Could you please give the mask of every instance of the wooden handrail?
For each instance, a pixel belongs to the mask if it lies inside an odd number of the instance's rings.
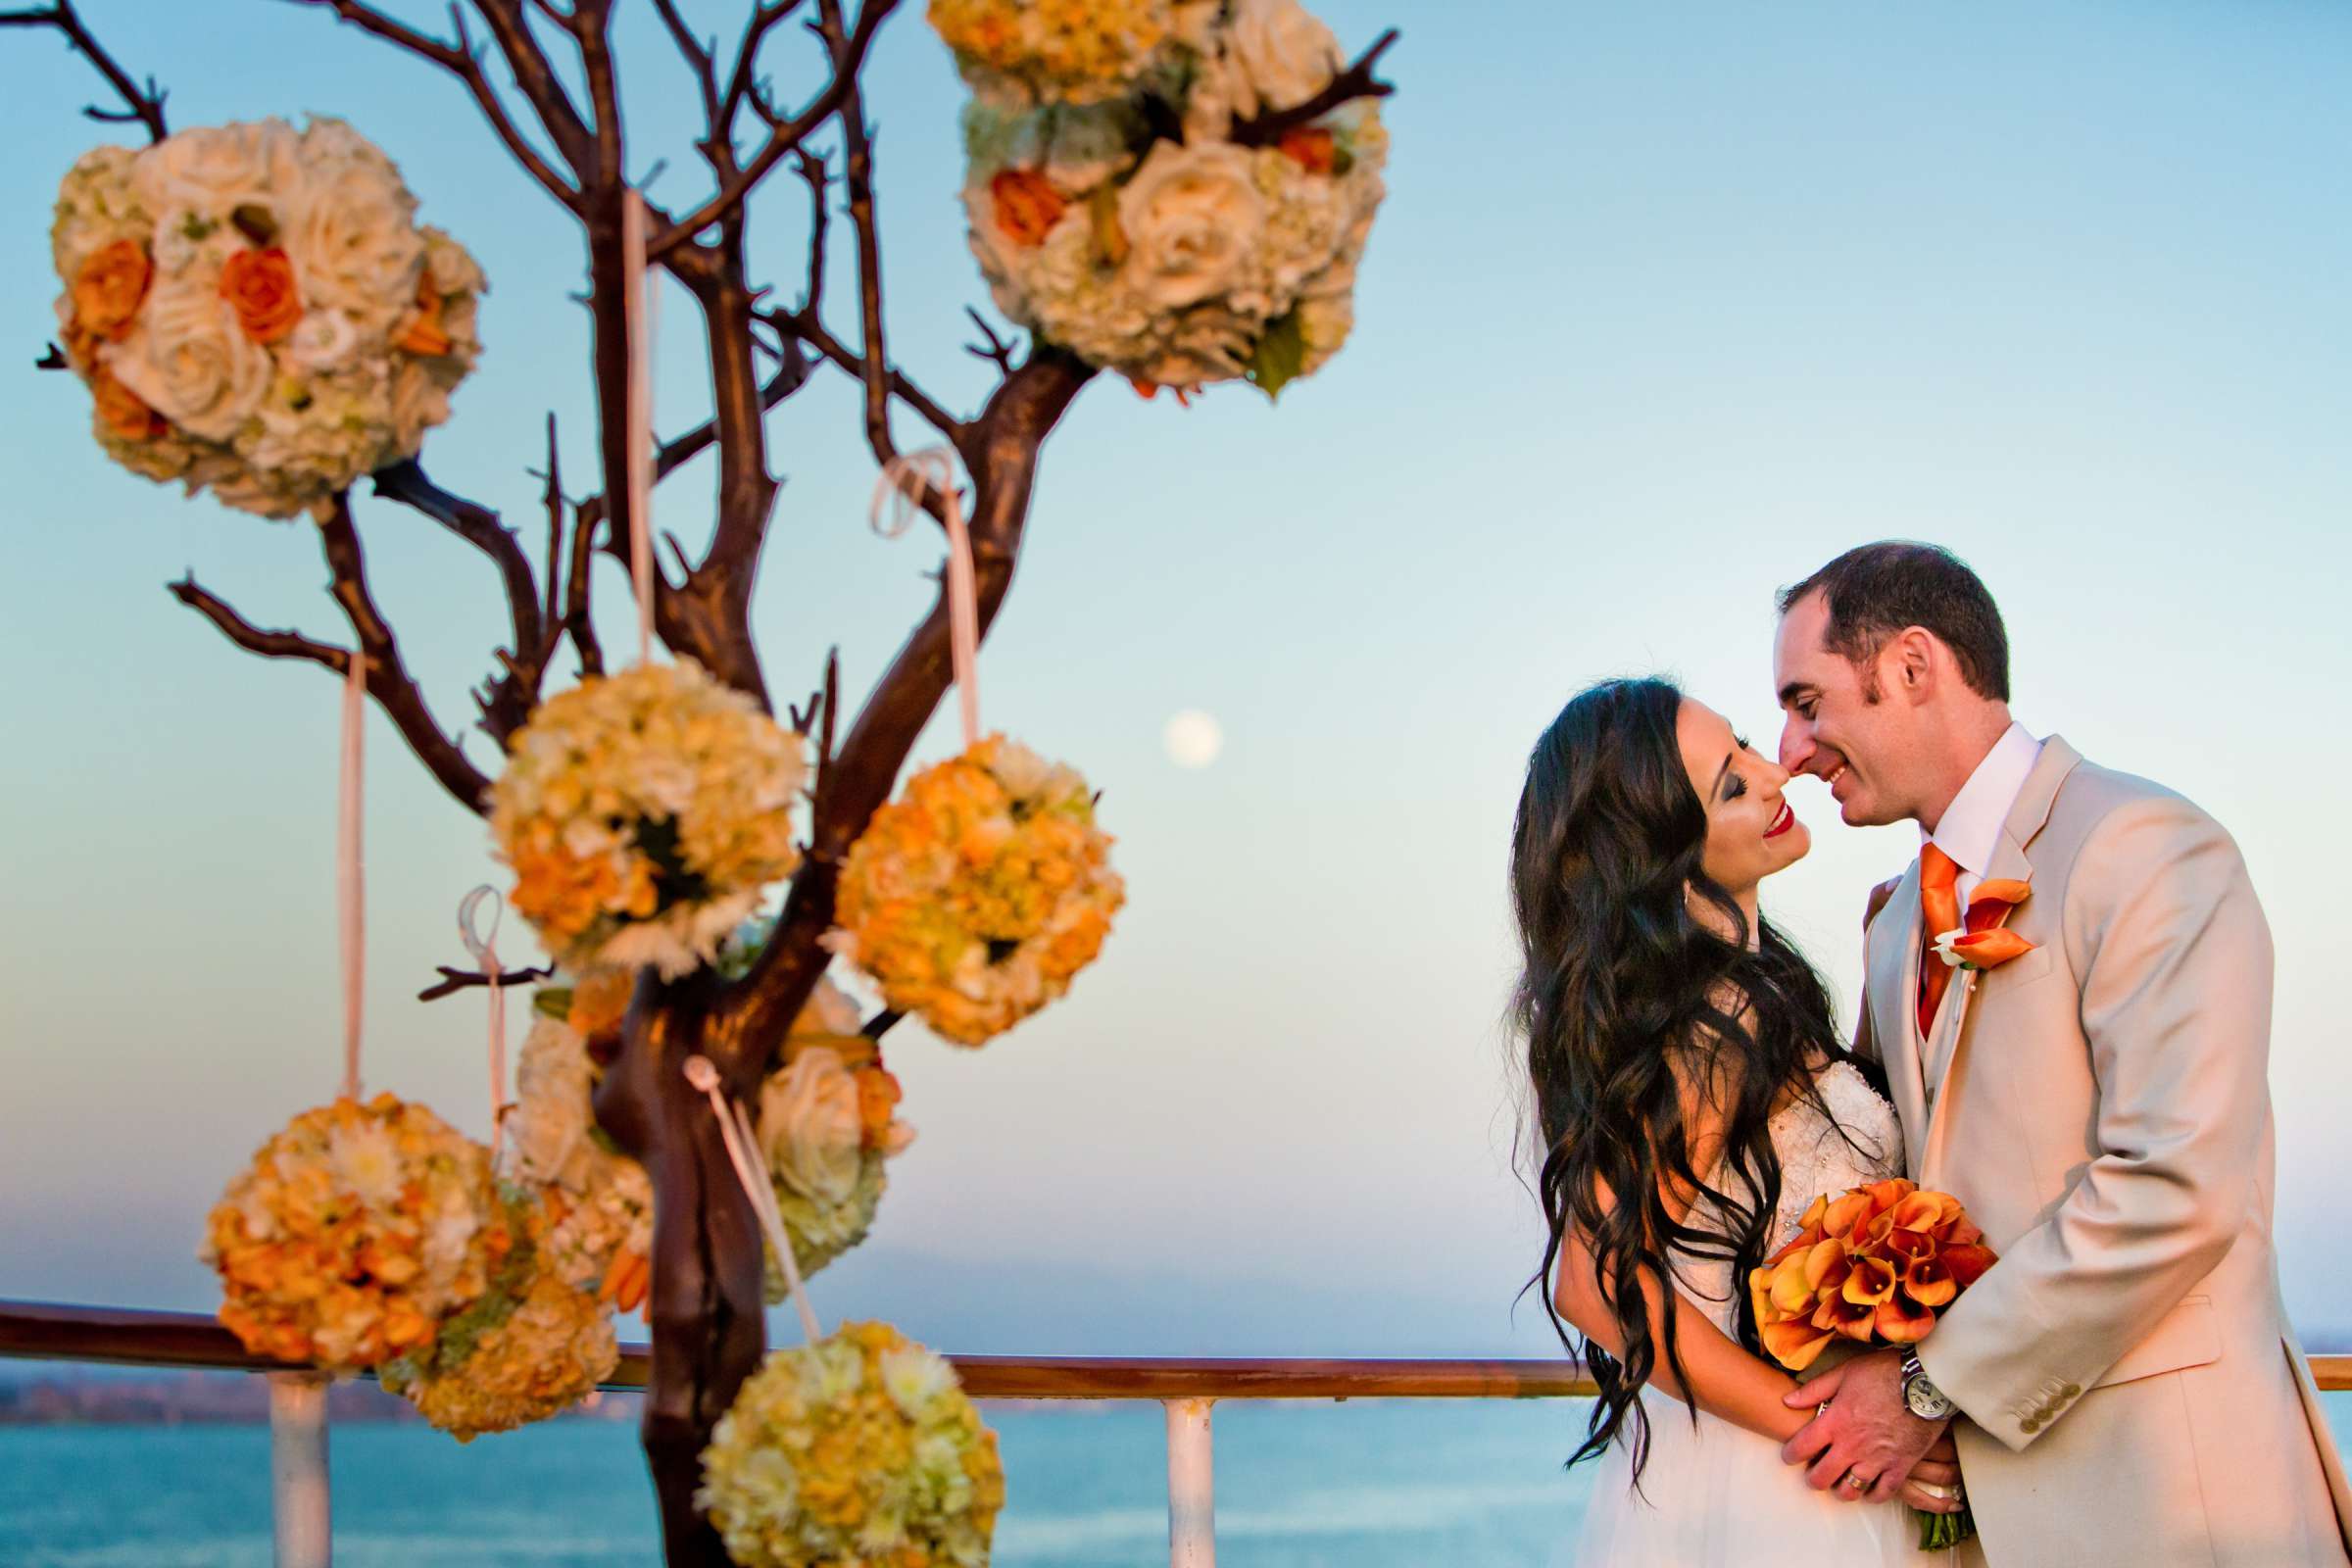
[[[1280,1359],[950,1356],[967,1392],[975,1397],[1020,1399],[1323,1398],[1380,1397],[1516,1398],[1592,1396],[1595,1386],[1575,1361],[1524,1359]],[[285,1370],[294,1365],[251,1353],[212,1317],[188,1313],[0,1300],[0,1357],[235,1370]],[[648,1348],[627,1344],[607,1389],[641,1390],[648,1374]],[[2323,1390],[2352,1390],[2352,1355],[2311,1356],[2314,1377]]]

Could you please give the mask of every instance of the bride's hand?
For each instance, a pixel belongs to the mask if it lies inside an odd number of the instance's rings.
[[[1926,1513],[1955,1513],[1964,1506],[1956,1446],[1948,1431],[1928,1451],[1913,1469],[1901,1490],[1901,1499],[1911,1507]]]

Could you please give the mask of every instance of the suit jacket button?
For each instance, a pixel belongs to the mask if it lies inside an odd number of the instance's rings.
[[[2061,1389],[2058,1396],[2061,1399],[2070,1400],[2079,1397],[2082,1392],[2079,1385],[2070,1382]]]
[[[2037,1413],[2021,1421],[2020,1430],[2027,1435],[2032,1435],[2039,1431],[2043,1423],[2043,1418]]]

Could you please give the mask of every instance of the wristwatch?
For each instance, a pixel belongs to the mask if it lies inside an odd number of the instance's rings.
[[[1931,1380],[1920,1361],[1915,1348],[1905,1352],[1900,1364],[1901,1386],[1906,1405],[1915,1416],[1928,1421],[1943,1421],[1956,1414],[1959,1406]]]

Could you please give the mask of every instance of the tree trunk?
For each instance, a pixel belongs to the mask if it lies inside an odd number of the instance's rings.
[[[731,1097],[751,1102],[760,1088],[755,1066],[750,1083],[739,1082],[725,1055],[704,1047],[721,982],[707,968],[672,985],[643,976],[624,1024],[622,1046],[596,1097],[598,1120],[622,1150],[643,1163],[654,1189],[655,1210],[650,1309],[652,1359],[641,1436],[659,1501],[668,1568],[727,1568],[727,1554],[693,1500],[702,1478],[701,1452],[764,1351],[763,1245],[756,1215],[731,1166],[712,1106],[684,1077],[683,1062],[697,1053],[710,1055]]]

